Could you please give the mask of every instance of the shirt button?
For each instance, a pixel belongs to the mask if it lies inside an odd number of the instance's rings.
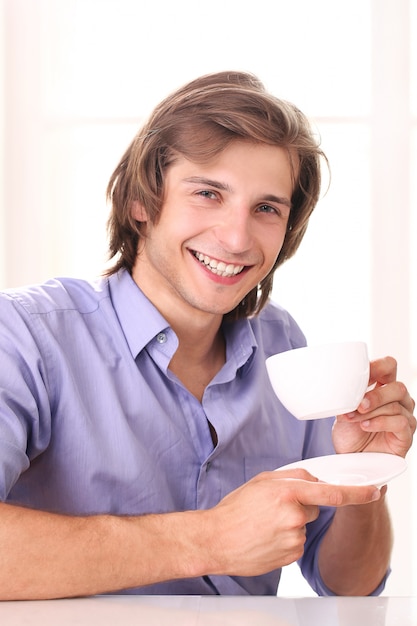
[[[167,339],[166,333],[160,332],[156,337],[156,339],[159,344],[163,344],[166,343]]]

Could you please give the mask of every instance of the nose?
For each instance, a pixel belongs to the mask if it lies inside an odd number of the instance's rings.
[[[240,254],[246,252],[250,249],[252,244],[251,221],[250,211],[244,207],[237,207],[229,210],[224,213],[221,220],[215,228],[215,234],[222,247],[228,252],[235,254]]]

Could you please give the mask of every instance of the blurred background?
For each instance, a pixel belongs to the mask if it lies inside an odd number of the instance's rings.
[[[331,181],[326,173],[324,191],[299,252],[276,274],[273,297],[292,312],[312,343],[346,339],[366,340],[371,357],[393,354],[399,360],[399,376],[417,396],[417,92],[417,0],[211,0],[206,4],[185,0],[0,0],[0,288],[38,282],[59,275],[95,277],[106,264],[106,184],[116,164],[144,118],[158,101],[185,82],[205,73],[228,69],[253,71],[275,95],[294,102],[311,118],[331,164]],[[417,500],[414,453],[409,454],[409,471],[390,485],[389,494],[396,537],[392,573],[384,595],[417,595]],[[285,568],[280,595],[312,595],[295,566]]]

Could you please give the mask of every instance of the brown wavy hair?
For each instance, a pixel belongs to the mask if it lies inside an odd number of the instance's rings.
[[[310,216],[319,198],[321,181],[321,159],[326,159],[306,117],[297,107],[268,93],[258,78],[252,74],[243,72],[222,72],[199,77],[171,94],[158,105],[130,144],[110,179],[106,195],[112,206],[108,224],[110,260],[114,258],[114,263],[106,273],[111,274],[124,267],[131,273],[137,256],[139,241],[143,238],[142,223],[136,221],[131,214],[132,201],[137,201],[144,206],[152,223],[157,221],[162,205],[165,175],[168,168],[178,154],[194,162],[204,163],[214,158],[235,140],[243,140],[283,147],[298,157],[298,166],[293,168],[294,182],[289,220],[283,246],[271,271],[226,318],[233,319],[255,315],[264,306],[270,295],[275,269],[296,252],[305,233]]]

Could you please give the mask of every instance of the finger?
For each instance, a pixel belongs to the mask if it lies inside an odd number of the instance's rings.
[[[365,432],[370,433],[390,433],[392,437],[386,440],[391,453],[405,457],[412,443],[414,434],[416,430],[416,420],[414,416],[400,415],[388,416],[390,417],[382,416],[363,420],[360,424],[361,429]]]
[[[377,383],[382,384],[386,384],[392,382],[396,380],[397,372],[397,362],[391,355],[386,357],[375,360],[370,362],[370,373],[369,384],[371,385]]]
[[[344,486],[318,482],[316,483],[300,483],[295,487],[294,496],[300,504],[309,506],[312,505],[338,507],[350,505],[358,505],[370,503],[380,499],[381,493],[379,489],[374,486]]]
[[[320,509],[318,505],[313,506],[309,505],[303,505],[306,517],[306,523],[309,523],[316,520],[318,517],[320,513]]]
[[[406,386],[401,381],[395,381],[383,386],[377,386],[372,390],[367,393],[359,405],[357,411],[361,415],[372,412],[377,409],[386,409],[387,405],[394,403],[398,403],[412,414],[415,407],[415,402],[411,397]],[[389,409],[391,414],[394,412],[396,407],[394,406]],[[401,413],[401,411],[396,412]]]

